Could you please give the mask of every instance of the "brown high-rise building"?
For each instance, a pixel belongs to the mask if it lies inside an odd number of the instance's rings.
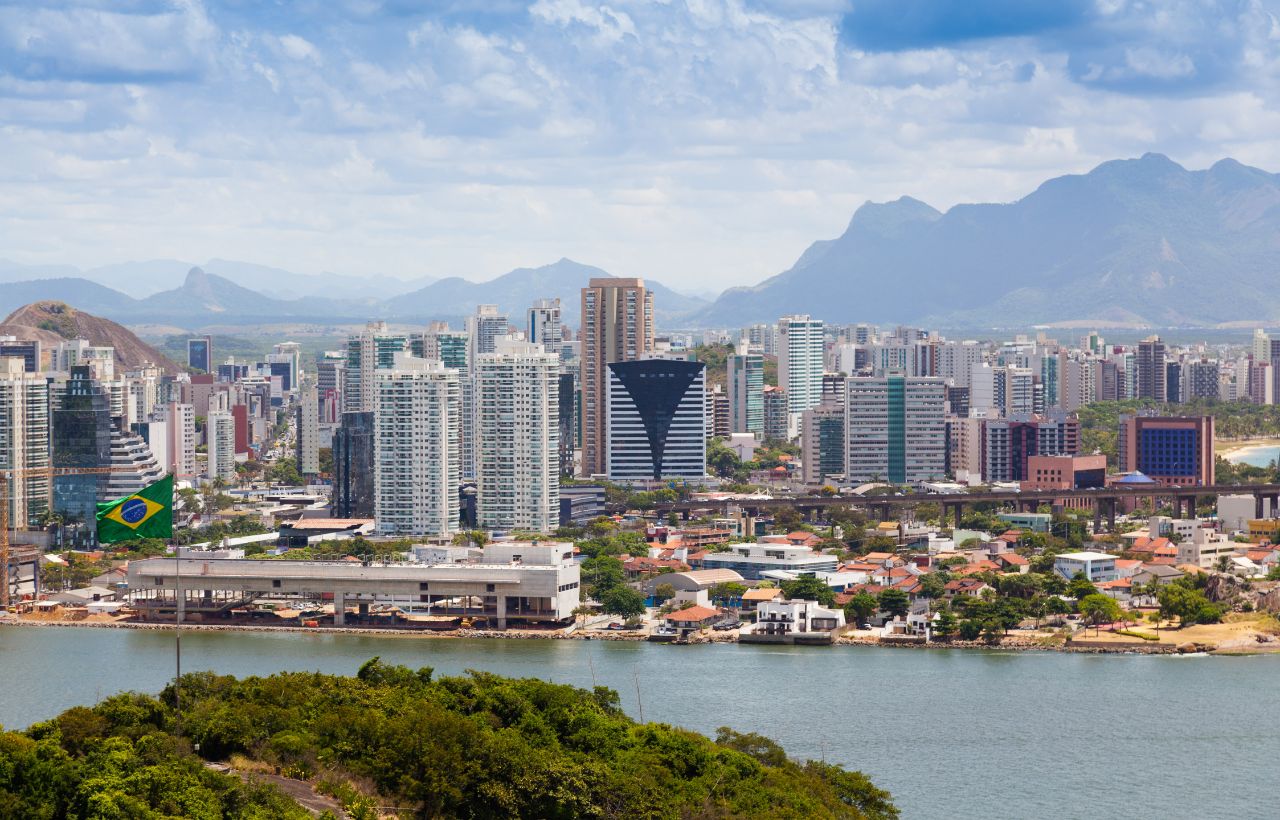
[[[582,474],[587,476],[606,472],[608,364],[640,359],[652,350],[654,337],[653,294],[645,288],[643,279],[611,278],[593,278],[581,292],[582,303],[581,356],[583,443]]]
[[[1166,348],[1159,336],[1152,336],[1139,342],[1136,365],[1137,375],[1137,397],[1141,399],[1151,399],[1161,402],[1167,401],[1166,368]]]

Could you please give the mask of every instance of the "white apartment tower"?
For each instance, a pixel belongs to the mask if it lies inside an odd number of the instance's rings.
[[[795,315],[781,318],[778,324],[779,345],[778,352],[778,385],[787,391],[788,411],[792,418],[791,429],[798,430],[800,416],[804,411],[821,403],[822,387],[822,378],[824,371],[824,323],[820,320],[811,319],[809,315]]]
[[[749,352],[746,345],[740,344],[738,352],[727,359],[727,386],[731,432],[763,434],[764,426],[764,360],[762,354]]]
[[[376,372],[374,447],[374,502],[377,533],[388,536],[449,536],[459,528],[459,511],[461,403],[458,372],[437,362],[398,354],[391,368]]]
[[[206,422],[207,454],[208,461],[207,474],[210,480],[220,479],[228,486],[236,482],[235,457],[235,421],[233,416],[228,410],[215,410],[208,414]]]
[[[24,359],[13,357],[0,358],[0,469],[8,471],[31,470],[50,466],[50,457],[48,382],[42,374],[26,372]],[[48,475],[31,475],[20,477],[16,475],[9,483],[9,527],[20,529],[33,525],[37,516],[48,507],[49,479]]]
[[[304,476],[314,476],[320,472],[319,461],[319,407],[318,392],[315,384],[307,384],[300,392],[297,407],[297,427],[296,454],[297,470]]]
[[[543,345],[547,352],[553,353],[559,356],[562,344],[561,307],[559,299],[539,299],[528,310],[526,336],[528,342]]]
[[[559,356],[537,344],[504,338],[496,340],[493,353],[479,355],[476,365],[476,444],[477,516],[479,526],[485,529],[551,532],[559,524]]]
[[[348,337],[346,356],[346,365],[343,371],[342,399],[344,412],[370,412],[374,410],[375,398],[375,372],[392,365],[396,354],[405,352],[408,348],[408,339],[404,334],[391,334],[385,322],[370,322],[362,332]]]

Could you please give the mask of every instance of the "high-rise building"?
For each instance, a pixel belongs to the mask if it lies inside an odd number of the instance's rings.
[[[547,352],[560,356],[563,339],[561,323],[561,308],[559,299],[539,299],[527,311],[526,339],[531,343],[543,345]]]
[[[10,497],[0,502],[9,504],[9,527],[17,529],[28,528],[48,507],[49,476],[40,474],[21,474],[23,470],[35,471],[50,465],[50,444],[48,383],[42,375],[27,370],[24,357],[0,357],[0,470],[12,471],[8,484]]]
[[[845,408],[840,404],[823,404],[805,411],[802,417],[801,434],[803,481],[809,485],[823,484],[830,477],[843,474],[845,455]]]
[[[336,425],[341,421],[342,403],[343,372],[346,364],[346,355],[338,351],[325,351],[316,363],[317,381],[316,385],[319,410],[319,422],[323,425]]]
[[[376,527],[378,534],[392,536],[449,536],[459,527],[461,469],[460,430],[461,403],[458,372],[437,362],[397,354],[390,369],[376,371],[374,483]]]
[[[334,516],[341,518],[373,518],[375,514],[374,492],[375,454],[375,433],[374,412],[343,414],[340,426],[335,430],[333,442],[334,482],[331,507]]]
[[[187,363],[190,368],[206,373],[214,372],[213,360],[213,350],[211,336],[196,337],[187,340]]]
[[[1214,420],[1212,416],[1178,417],[1138,416],[1125,414],[1120,417],[1118,448],[1121,472],[1139,471],[1158,482],[1182,486],[1204,486],[1214,483]]]
[[[390,333],[385,322],[370,322],[362,332],[348,337],[343,389],[343,412],[369,412],[374,409],[376,388],[375,374],[378,370],[391,367],[397,355],[409,349],[406,335]]]
[[[558,377],[558,435],[560,472],[562,476],[574,476],[574,455],[578,445],[579,419],[578,391],[575,374],[571,372],[561,372]]]
[[[98,501],[105,502],[136,493],[165,476],[166,470],[156,457],[145,440],[137,434],[115,428],[112,432],[109,465],[111,472],[105,475],[100,485]]]
[[[1184,367],[1183,380],[1183,401],[1189,401],[1201,398],[1219,398],[1219,390],[1220,373],[1218,361],[1202,360],[1188,362]]]
[[[220,479],[226,484],[234,484],[236,477],[236,419],[229,410],[210,411],[206,419],[207,476],[212,480]]]
[[[476,367],[476,458],[477,516],[479,527],[492,530],[550,532],[559,524],[559,356],[536,343],[497,339],[494,352],[478,356]]]
[[[764,429],[764,359],[762,354],[748,352],[740,348],[738,352],[727,359],[727,385],[731,432],[762,434]]]
[[[849,482],[883,481],[906,483],[941,479],[945,475],[947,460],[945,409],[945,382],[942,378],[887,375],[883,376],[849,378],[847,382],[845,474]]]
[[[610,480],[631,481],[657,481],[669,478],[704,478],[706,474],[705,364],[695,361],[658,359],[609,363],[609,388],[607,411],[606,471]]]
[[[821,403],[822,379],[824,371],[824,323],[807,315],[795,315],[782,318],[779,322],[778,384],[787,391],[788,411],[792,416],[790,430],[798,430],[800,413]]]
[[[762,397],[763,413],[763,440],[787,441],[790,437],[789,425],[790,417],[787,398],[785,389],[777,386],[766,386],[763,391]]]
[[[581,292],[582,329],[581,334],[582,439],[583,447],[581,470],[583,476],[604,473],[607,468],[607,419],[611,364],[640,360],[652,350],[654,337],[653,294],[646,289],[643,278],[593,278]]]
[[[300,343],[295,342],[284,342],[273,345],[273,353],[269,355],[268,361],[284,361],[288,359],[290,366],[290,377],[291,389],[298,389],[304,378],[305,374],[302,364],[303,360]],[[278,357],[274,359],[269,356]]]
[[[104,387],[92,377],[90,366],[77,365],[72,367],[59,401],[51,414],[51,436],[52,466],[100,468],[108,465],[111,457],[112,420],[109,397]],[[102,475],[64,475],[54,477],[54,510],[63,516],[65,522],[84,528],[71,536],[76,540],[94,541],[93,528]]]
[[[1163,402],[1167,400],[1166,367],[1166,348],[1159,336],[1151,336],[1139,343],[1136,360],[1137,389],[1135,397]]]
[[[164,438],[163,444],[154,443],[148,439],[154,453],[160,458],[160,450],[165,454],[160,464],[166,471],[174,475],[175,479],[186,480],[194,479],[197,474],[196,451],[195,419],[194,408],[189,404],[170,402],[158,407],[156,413],[163,426],[162,434]]]
[[[1078,418],[1058,411],[1049,416],[1018,414],[1007,418],[983,420],[981,428],[982,476],[986,482],[1019,482],[1029,479],[1028,458],[1035,456],[1079,455],[1080,440]]]
[[[317,387],[307,384],[300,392],[296,408],[296,458],[297,470],[304,476],[315,476],[320,472],[319,459],[319,405]]]
[[[42,371],[42,354],[41,343],[37,340],[23,340],[13,336],[0,336],[0,358],[17,357],[23,359],[25,371],[29,373],[37,373]]]
[[[478,305],[474,316],[468,318],[468,327],[471,343],[471,361],[475,360],[476,356],[493,352],[495,340],[509,334],[509,318],[505,313],[500,313],[496,305]]]
[[[1182,379],[1183,369],[1182,364],[1177,361],[1167,361],[1165,366],[1166,372],[1165,382],[1166,390],[1166,402],[1177,403],[1186,401]]]

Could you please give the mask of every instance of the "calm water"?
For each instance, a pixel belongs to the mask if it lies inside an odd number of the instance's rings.
[[[1267,467],[1274,461],[1280,460],[1280,447],[1269,446],[1243,450],[1228,456],[1228,460],[1233,463],[1244,463],[1254,466]]]
[[[1273,786],[1275,761],[1280,755],[1280,702],[1274,696],[1280,657],[1161,657],[859,648],[787,648],[726,645],[670,646],[623,642],[456,640],[285,633],[186,633],[183,638],[184,670],[208,669],[241,676],[299,669],[351,674],[370,656],[449,674],[472,668],[590,687],[594,679],[619,691],[627,711],[637,715],[637,682],[644,717],[711,733],[720,725],[771,735],[794,756],[820,758],[861,769],[893,793],[906,818],[1275,817],[1278,803]],[[158,691],[173,674],[173,633],[97,629],[0,627],[0,664],[8,684],[0,691],[0,723],[14,729],[123,689]]]

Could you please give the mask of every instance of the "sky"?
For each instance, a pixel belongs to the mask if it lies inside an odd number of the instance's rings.
[[[1195,169],[1226,156],[1280,172],[1280,0],[610,0],[433,0],[36,0],[0,0],[0,256],[25,264],[98,265],[151,258],[242,259],[297,271],[483,278],[565,257],[695,292],[753,283],[789,267],[811,242],[840,235],[859,204],[911,195],[942,209],[962,201],[1013,201],[1054,175],[1083,172],[1105,160],[1157,151]]]

